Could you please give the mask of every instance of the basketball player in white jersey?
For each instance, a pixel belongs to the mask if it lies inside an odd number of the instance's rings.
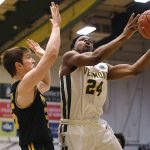
[[[131,65],[125,64],[121,64],[114,66],[107,64],[101,62],[110,57],[123,42],[128,39],[139,29],[137,28],[138,24],[137,21],[139,17],[138,14],[135,18],[133,13],[122,33],[115,39],[109,43],[105,45],[98,47],[95,51],[93,48],[93,44],[91,40],[88,36],[80,36],[74,40],[72,46],[72,50],[67,52],[63,55],[62,62],[59,73],[60,75],[61,97],[61,119],[59,129],[59,134],[60,146],[62,150],[122,150],[122,149],[112,130],[106,122],[100,119],[103,112],[102,108],[105,102],[107,94],[107,80],[111,80],[118,79],[135,75],[139,73],[149,64],[150,60],[150,50],[139,59],[135,64]]]

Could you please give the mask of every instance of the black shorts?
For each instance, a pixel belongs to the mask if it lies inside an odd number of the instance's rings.
[[[39,143],[41,144],[37,143],[36,144],[34,143],[35,144],[32,143],[25,146],[21,146],[21,150],[54,150],[54,147],[53,142],[50,142],[46,143]]]

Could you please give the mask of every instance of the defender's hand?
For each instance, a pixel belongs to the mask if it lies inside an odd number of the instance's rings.
[[[33,51],[37,56],[41,58],[44,54],[45,52],[40,46],[38,43],[30,39],[29,38],[26,42],[28,45]]]
[[[53,25],[57,25],[60,26],[61,20],[60,14],[59,11],[59,6],[57,5],[53,2],[51,2],[50,10],[51,10],[52,19],[50,19]]]

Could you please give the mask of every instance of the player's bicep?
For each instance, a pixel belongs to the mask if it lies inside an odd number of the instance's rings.
[[[77,53],[73,53],[69,56],[68,54],[68,56],[63,58],[64,62],[66,62],[67,65],[76,66],[82,66],[95,65],[96,64],[96,60],[95,62],[96,58],[90,54],[92,53],[90,52],[86,52],[88,53],[81,53],[83,54]]]
[[[26,73],[20,82],[19,87],[18,85],[18,90],[24,93],[25,92],[30,93],[31,90],[32,92],[34,88],[38,83],[40,81],[39,78],[40,77],[42,73],[39,74],[39,72],[37,75],[36,70],[35,68],[31,70],[27,73]],[[27,90],[24,90],[25,89]]]
[[[127,64],[121,64],[113,66],[109,65],[109,69],[108,74],[107,76],[108,80],[115,80],[124,78],[135,75],[133,69],[131,65]]]

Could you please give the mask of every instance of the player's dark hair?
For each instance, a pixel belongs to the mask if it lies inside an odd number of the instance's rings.
[[[11,76],[12,78],[16,73],[16,69],[15,64],[16,62],[23,63],[22,61],[23,57],[23,55],[25,52],[29,52],[30,50],[24,47],[15,47],[10,49],[9,49],[4,52],[2,56],[2,63],[4,67],[8,72]]]
[[[71,45],[70,44],[71,51],[73,49],[76,42],[79,37],[83,36],[85,35],[78,35],[77,37],[73,39]]]

